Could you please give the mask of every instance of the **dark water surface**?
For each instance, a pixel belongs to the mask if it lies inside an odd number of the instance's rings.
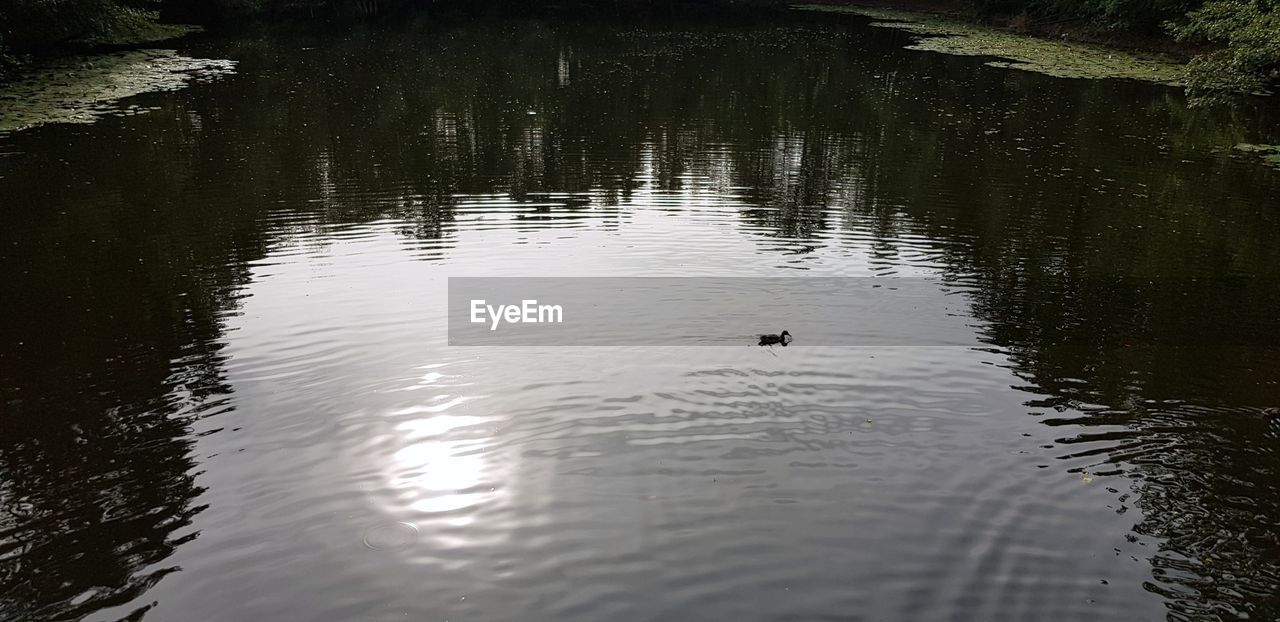
[[[1188,111],[1178,91],[1134,82],[1068,80],[984,66],[981,60],[902,50],[903,35],[827,14],[755,20],[679,20],[646,26],[537,20],[369,29],[342,36],[269,35],[193,42],[184,53],[239,61],[235,75],[177,92],[137,97],[152,113],[0,136],[0,620],[298,620],[1270,620],[1280,618],[1280,423],[1260,413],[1280,403],[1280,172],[1230,148],[1238,142],[1280,142],[1273,119],[1256,110],[1228,115]],[[613,347],[449,348],[443,300],[448,276],[917,276],[947,283],[969,347],[762,348]]]

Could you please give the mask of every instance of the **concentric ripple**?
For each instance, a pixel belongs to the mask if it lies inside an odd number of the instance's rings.
[[[894,32],[790,12],[761,18],[675,18],[659,23],[534,20],[386,25],[352,32],[206,40],[181,54],[237,61],[234,76],[123,101],[151,112],[74,127],[48,126],[0,138],[0,313],[0,620],[58,620],[1187,620],[1280,618],[1280,493],[1276,493],[1278,305],[1280,174],[1228,147],[1279,142],[1267,117],[1227,120],[1185,108],[1176,92],[1152,85],[1065,80],[989,67],[981,60],[903,50]],[[449,347],[445,328],[449,276],[865,277],[930,279],[941,293],[920,302],[977,347],[827,347],[799,333],[794,347],[686,347],[674,326],[643,347]]]

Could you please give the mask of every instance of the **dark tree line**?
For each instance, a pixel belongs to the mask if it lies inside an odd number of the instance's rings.
[[[637,9],[670,4],[675,0],[536,0],[532,2],[493,0],[482,3],[467,3],[454,0],[0,0],[0,69],[14,61],[13,54],[75,42],[126,43],[156,39],[173,32],[155,28],[156,20],[204,23],[247,17],[283,18],[366,19],[389,14],[448,5],[486,8],[554,6],[581,4]],[[1154,33],[1165,32],[1190,45],[1211,44],[1212,52],[1198,56],[1190,66],[1189,82],[1192,93],[1211,97],[1218,93],[1263,91],[1280,77],[1280,14],[1276,0],[961,0],[960,7],[977,15],[1002,15],[1039,23],[1081,22],[1101,29]],[[786,4],[781,0],[701,0],[713,4]]]
[[[630,11],[640,11],[682,3],[725,5],[758,4],[786,5],[786,0],[493,0],[467,3],[461,0],[0,0],[0,76],[23,55],[76,44],[133,44],[170,37],[182,31],[160,25],[160,21],[205,24],[245,18],[276,20],[288,19],[368,20],[424,9],[483,11],[517,9],[558,8],[573,5]],[[1232,93],[1265,92],[1280,79],[1280,3],[1275,0],[959,0],[957,7],[976,16],[1000,16],[1021,23],[1050,24],[1076,23],[1101,30],[1169,34],[1190,48],[1210,50],[1195,57],[1188,69],[1188,89],[1197,101],[1215,102]]]

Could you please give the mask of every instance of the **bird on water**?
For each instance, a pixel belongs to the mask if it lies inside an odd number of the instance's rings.
[[[763,346],[781,345],[785,347],[792,341],[792,336],[787,330],[783,330],[780,334],[768,334],[760,335],[758,345]]]

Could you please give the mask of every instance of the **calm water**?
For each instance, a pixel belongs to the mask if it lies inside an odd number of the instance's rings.
[[[1205,114],[1186,109],[1178,91],[1131,82],[1067,80],[983,66],[981,60],[902,50],[903,35],[830,15],[678,21],[647,25],[528,20],[373,29],[339,36],[276,34],[190,43],[184,54],[238,60],[235,76],[135,101],[156,111],[85,126],[52,126],[0,138],[0,617],[5,620],[800,620],[1188,620],[1280,617],[1280,423],[1259,413],[1280,403],[1280,172],[1230,148],[1239,141],[1280,143],[1274,113]],[[981,347],[761,348],[613,347],[463,348],[446,345],[444,293],[448,276],[905,276],[938,279],[960,293],[946,303]]]

